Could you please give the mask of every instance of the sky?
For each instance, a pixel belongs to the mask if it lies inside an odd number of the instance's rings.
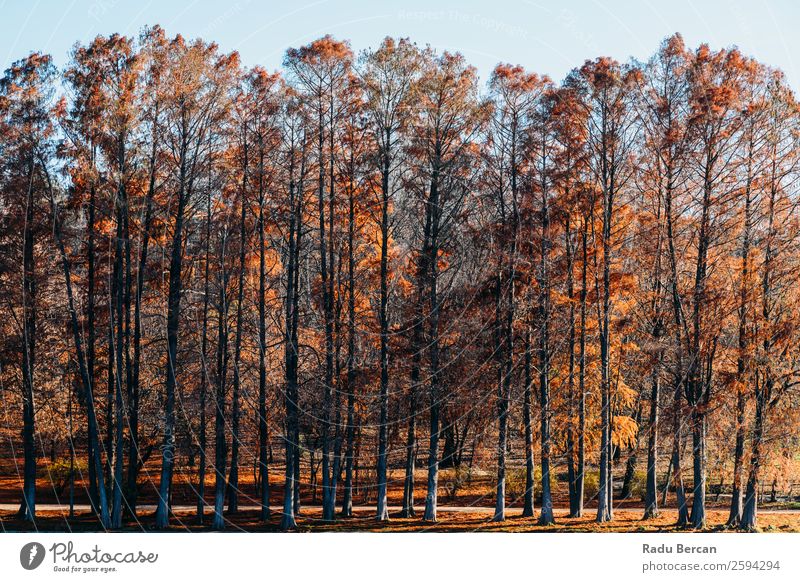
[[[644,60],[654,53],[662,39],[679,31],[690,47],[707,41],[714,49],[736,45],[747,54],[784,71],[792,87],[800,90],[800,35],[795,33],[800,17],[800,3],[793,0],[572,0],[426,0],[232,0],[225,2],[206,0],[0,0],[0,55],[3,67],[35,50],[52,54],[58,66],[64,66],[75,41],[86,42],[99,34],[121,33],[135,36],[145,25],[160,24],[169,34],[216,41],[224,51],[238,50],[245,65],[259,64],[271,70],[280,68],[286,48],[301,46],[327,33],[350,41],[354,51],[377,46],[384,36],[409,37],[420,45],[429,44],[439,50],[461,51],[485,79],[498,62],[518,64],[558,81],[587,59],[605,55],[624,62],[632,57]]]

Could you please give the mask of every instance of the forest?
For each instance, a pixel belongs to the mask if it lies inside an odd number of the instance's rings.
[[[60,70],[48,54],[35,52],[10,64],[0,80],[0,496],[2,530],[82,520],[87,529],[243,529],[236,515],[275,530],[347,527],[374,529],[391,522],[419,529],[486,507],[477,522],[555,527],[569,519],[608,525],[627,512],[633,529],[662,518],[678,529],[763,529],[765,510],[800,509],[800,187],[800,106],[783,73],[732,48],[687,47],[679,33],[664,40],[647,60],[622,63],[603,56],[577,65],[561,83],[513,64],[498,64],[484,84],[463,55],[392,38],[360,52],[330,35],[286,51],[281,72],[243,66],[238,53],[151,26],[133,38],[115,34],[76,44]]]

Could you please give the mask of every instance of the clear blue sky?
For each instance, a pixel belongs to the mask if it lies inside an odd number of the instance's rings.
[[[586,59],[605,54],[624,61],[630,57],[645,58],[653,53],[662,38],[679,30],[691,47],[705,41],[716,47],[735,45],[766,63],[783,69],[796,91],[800,86],[800,3],[792,0],[579,0],[560,2],[549,0],[270,0],[232,0],[228,2],[152,0],[0,0],[0,56],[3,68],[32,50],[50,51],[59,67],[66,62],[68,51],[75,41],[85,42],[98,34],[121,33],[134,36],[145,24],[161,24],[170,36],[176,33],[217,41],[224,50],[239,50],[245,65],[260,64],[272,70],[279,67],[286,48],[303,44],[327,33],[350,40],[355,51],[377,45],[385,35],[408,36],[419,44],[463,52],[484,77],[498,61],[517,63],[558,80]]]

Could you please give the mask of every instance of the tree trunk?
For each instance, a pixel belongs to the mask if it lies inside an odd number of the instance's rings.
[[[166,528],[169,524],[170,507],[172,490],[172,480],[175,458],[175,392],[177,384],[177,358],[182,282],[183,240],[184,217],[188,194],[186,190],[186,161],[182,159],[177,215],[173,234],[170,264],[167,316],[167,358],[165,392],[165,417],[159,492],[155,519],[157,528]]]
[[[223,237],[221,245],[219,288],[219,302],[217,307],[218,319],[217,364],[215,410],[215,492],[214,515],[211,527],[216,530],[222,530],[224,526],[223,512],[226,488],[227,445],[225,431],[225,415],[227,370],[229,357],[228,352],[228,301],[227,294],[228,274],[225,262],[225,252],[226,242]]]
[[[127,203],[125,189],[121,183],[117,192],[116,205],[117,209],[116,216],[117,227],[115,245],[115,257],[113,270],[112,301],[110,312],[111,343],[108,350],[115,349],[114,400],[116,415],[114,442],[113,493],[111,520],[111,527],[117,529],[121,527],[122,517],[122,485],[124,440],[123,442],[124,416],[123,389],[122,388],[124,372],[123,352],[124,346],[124,301],[123,258],[126,235],[124,225],[124,216],[127,211],[126,207]],[[124,159],[121,153],[120,158],[120,168],[124,167]]]
[[[259,288],[258,292],[259,342],[259,382],[258,405],[258,431],[259,445],[258,458],[260,489],[260,519],[265,522],[270,519],[268,453],[268,438],[267,409],[266,405],[267,395],[266,338],[266,263],[265,230],[263,179],[263,153],[262,155],[259,186],[259,206],[258,225],[259,247]]]
[[[236,513],[238,509],[239,487],[238,473],[239,469],[240,419],[241,361],[244,301],[245,263],[247,241],[246,232],[246,225],[248,161],[248,149],[245,137],[244,154],[244,165],[242,179],[240,207],[239,241],[238,289],[236,320],[236,332],[234,350],[231,421],[231,464],[229,477],[227,485],[228,501],[228,513]]]
[[[553,512],[553,506],[550,481],[551,473],[550,459],[551,451],[550,416],[551,412],[550,391],[550,306],[551,296],[549,265],[550,234],[549,229],[549,195],[546,187],[543,167],[542,172],[542,230],[540,256],[539,289],[539,368],[541,432],[541,456],[542,494],[540,516],[538,521],[539,525],[551,525],[555,523]]]
[[[53,229],[63,269],[71,326],[82,386],[83,397],[87,410],[89,448],[92,453],[91,465],[93,465],[98,484],[97,490],[98,496],[98,510],[103,528],[111,527],[105,485],[103,479],[103,466],[98,439],[99,435],[92,386],[82,342],[81,330],[78,320],[72,286],[72,274],[64,243],[62,238],[60,222],[57,209],[51,193],[50,203],[53,220]]]
[[[498,362],[497,387],[498,439],[497,453],[496,503],[494,515],[492,521],[500,522],[505,520],[506,456],[507,442],[507,421],[508,403],[505,391],[505,377],[507,372],[504,353],[504,320],[502,314],[502,277],[498,274],[495,279],[495,351]]]
[[[695,409],[692,415],[693,461],[693,501],[691,515],[692,526],[696,529],[703,529],[706,524],[705,506],[706,488],[706,444],[705,440],[706,424],[705,413]]]
[[[648,452],[646,474],[645,507],[643,519],[651,519],[657,517],[659,513],[657,496],[658,492],[657,475],[659,406],[662,355],[660,351],[656,358],[656,364],[653,371],[651,381],[650,408],[648,423],[648,441],[647,448]]]
[[[286,283],[284,360],[285,364],[285,405],[286,415],[284,440],[285,444],[285,469],[283,515],[280,528],[285,532],[297,528],[295,516],[299,508],[299,499],[294,499],[298,491],[297,476],[300,470],[297,466],[299,446],[298,409],[298,352],[299,346],[298,337],[299,305],[299,257],[302,228],[302,200],[303,186],[302,179],[296,188],[294,181],[294,156],[290,168],[289,200],[290,212],[288,242],[288,258]]]
[[[208,318],[210,295],[210,247],[211,225],[211,192],[209,187],[206,210],[204,285],[203,312],[201,342],[200,415],[199,440],[199,454],[197,514],[199,524],[203,524],[205,505],[205,487],[207,464],[207,446],[206,415],[209,372],[207,360],[208,350]]]
[[[523,374],[524,388],[523,409],[524,443],[526,466],[525,478],[526,484],[522,517],[534,517],[534,489],[535,488],[533,434],[531,412],[532,397],[531,393],[532,381],[531,370],[532,366],[531,333],[530,326],[526,326],[524,341],[524,365]]]
[[[429,234],[426,261],[429,313],[429,361],[430,431],[426,501],[424,517],[426,521],[435,522],[437,518],[437,503],[439,467],[438,454],[440,435],[439,366],[439,314],[438,279],[439,222],[438,170],[434,170],[426,212],[426,222],[429,226]]]
[[[355,430],[355,386],[356,378],[355,363],[356,341],[355,301],[355,211],[354,188],[352,183],[348,193],[348,346],[346,368],[347,366],[347,416],[345,458],[345,479],[341,514],[345,517],[351,517],[353,510],[353,474]]]
[[[22,359],[23,432],[24,467],[23,472],[23,497],[19,513],[20,517],[31,522],[35,521],[35,501],[37,469],[36,463],[34,394],[34,380],[36,341],[36,293],[34,247],[34,198],[33,194],[34,166],[33,156],[31,158],[26,199],[25,222],[23,232],[23,277],[22,294],[23,316]]]
[[[380,226],[381,234],[380,269],[380,301],[379,314],[380,336],[380,404],[379,441],[377,465],[378,498],[376,520],[381,521],[388,521],[387,486],[388,406],[389,374],[388,330],[388,249],[389,227],[388,221],[389,191],[389,170],[388,161],[384,165],[382,176],[381,220]]]

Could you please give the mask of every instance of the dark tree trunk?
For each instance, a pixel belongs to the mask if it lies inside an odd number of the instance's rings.
[[[19,513],[20,517],[32,523],[35,519],[35,500],[37,468],[36,463],[34,393],[34,380],[36,341],[36,293],[34,247],[34,162],[31,156],[26,202],[25,219],[23,234],[23,277],[22,294],[23,316],[22,359],[23,441],[24,460],[23,477],[23,497]]]
[[[356,341],[355,300],[355,210],[354,187],[352,183],[348,193],[348,300],[348,344],[346,365],[347,369],[347,397],[345,463],[345,479],[341,512],[344,517],[351,517],[353,510],[353,477],[355,426],[355,386],[356,378],[355,363]]]
[[[741,265],[738,316],[738,338],[737,379],[736,430],[731,504],[727,526],[737,527],[742,518],[743,506],[742,478],[744,450],[746,434],[746,426],[745,415],[747,400],[744,387],[747,364],[746,360],[748,348],[747,325],[748,306],[749,262],[751,222],[751,196],[750,165],[748,162],[748,178],[745,193],[744,223],[741,252]],[[749,145],[752,149],[752,140]]]
[[[225,527],[223,513],[226,489],[227,445],[225,431],[226,384],[229,355],[228,346],[229,337],[228,324],[228,300],[227,296],[228,274],[225,262],[225,248],[227,243],[224,232],[221,244],[219,287],[219,292],[217,309],[218,319],[218,334],[216,358],[216,364],[217,370],[216,379],[215,414],[215,458],[214,462],[215,482],[214,514],[212,524],[212,529],[221,530]]]
[[[610,345],[610,246],[612,208],[609,194],[604,194],[602,234],[603,250],[602,301],[600,312],[600,349],[601,371],[601,436],[599,478],[598,505],[596,521],[605,522],[612,520],[612,506],[613,494],[611,446]]]
[[[662,356],[660,352],[656,357],[656,363],[652,374],[651,383],[650,408],[648,422],[648,431],[646,479],[644,519],[652,519],[659,515],[657,498],[658,490],[657,477],[658,443],[659,403]]]
[[[568,404],[568,419],[566,439],[566,445],[568,477],[568,484],[570,516],[574,516],[578,511],[579,507],[577,481],[575,429],[574,425],[575,409],[575,354],[576,334],[574,298],[574,255],[570,217],[568,213],[565,222],[565,247],[567,258],[566,272],[567,282],[567,296],[569,300],[568,315],[568,340],[567,344],[568,356],[567,396]]]
[[[423,251],[418,259],[416,283],[417,303],[413,323],[410,346],[412,354],[410,377],[410,389],[408,429],[406,447],[406,463],[404,481],[404,489],[402,517],[411,517],[415,516],[414,501],[414,474],[416,463],[416,435],[417,413],[420,385],[420,377],[423,360],[425,328],[424,310],[426,285],[428,274],[426,250],[429,244],[430,222],[430,214],[426,213],[425,224],[423,231]]]
[[[430,194],[426,207],[426,225],[430,234],[424,238],[428,241],[428,248],[423,252],[425,259],[429,312],[429,332],[428,336],[430,417],[427,491],[424,517],[425,521],[435,522],[437,518],[437,502],[439,467],[440,414],[439,387],[439,360],[440,356],[439,335],[438,261],[439,241],[439,197],[438,170],[434,170],[430,190]]]
[[[120,184],[117,192],[116,209],[116,220],[117,224],[113,273],[112,298],[110,314],[111,343],[108,350],[115,349],[115,358],[114,407],[116,412],[114,442],[114,457],[112,482],[113,488],[111,527],[117,529],[121,527],[122,514],[124,430],[123,377],[125,377],[123,356],[124,352],[124,313],[125,283],[123,279],[124,257],[127,235],[125,231],[125,216],[127,212],[127,201],[124,185]],[[120,170],[124,169],[124,153],[120,153]]]
[[[209,186],[206,209],[205,255],[204,276],[204,291],[201,342],[200,412],[199,441],[199,453],[197,515],[199,524],[204,523],[205,499],[205,487],[207,464],[207,422],[206,415],[209,379],[209,369],[207,361],[208,353],[208,318],[210,295],[210,247],[211,225],[211,191]]]
[[[641,431],[637,429],[637,434],[633,446],[629,448],[629,455],[626,461],[626,469],[623,478],[621,493],[621,499],[629,499],[632,493],[633,481],[635,477],[636,466],[638,461],[638,456],[640,441]],[[638,397],[634,417],[637,426],[641,426],[642,414],[642,408],[641,397]]]
[[[584,502],[586,431],[586,327],[588,282],[587,274],[588,262],[587,248],[588,222],[584,216],[581,237],[581,282],[579,314],[580,318],[578,357],[578,446],[575,491],[576,501],[576,512],[569,517],[579,517],[583,516]]]
[[[744,388],[740,386],[737,389],[736,420],[736,432],[734,454],[734,465],[731,502],[729,516],[726,524],[731,527],[737,527],[741,521],[743,509],[743,496],[742,483],[743,463],[746,433],[746,422],[745,418],[746,404],[746,396]]]
[[[231,423],[231,464],[230,473],[227,485],[228,501],[228,513],[234,513],[238,511],[239,485],[238,473],[239,469],[240,423],[241,360],[244,302],[245,262],[247,241],[246,230],[248,161],[248,149],[245,128],[244,162],[242,180],[240,206],[239,241],[238,289],[236,319],[236,332],[234,350]]]
[[[93,180],[90,186],[90,195],[87,226],[88,233],[87,248],[87,328],[88,334],[86,352],[86,364],[90,382],[93,388],[95,384],[95,351],[96,341],[95,318],[95,233],[96,189]],[[93,449],[99,442],[98,428],[94,427],[87,427],[88,438],[87,451],[87,461],[89,477],[89,497],[93,512],[97,514],[99,510],[98,505],[99,500],[96,469],[93,459],[94,453]],[[92,166],[94,166],[94,146],[92,146]]]
[[[683,479],[681,458],[682,454],[682,429],[683,409],[681,405],[685,370],[683,359],[683,341],[685,320],[678,285],[677,260],[673,222],[672,201],[673,191],[671,185],[673,180],[670,173],[665,194],[665,214],[670,273],[670,292],[675,324],[675,335],[674,342],[676,357],[674,376],[675,380],[673,404],[672,409],[673,422],[672,433],[673,438],[671,462],[673,487],[676,493],[677,517],[676,526],[684,527],[688,524],[689,516],[685,488]],[[665,496],[669,485],[669,479],[665,487]]]
[[[259,341],[259,382],[258,405],[259,470],[260,492],[260,519],[265,522],[270,519],[268,453],[267,396],[266,338],[266,262],[265,231],[263,173],[263,152],[262,154],[259,187],[259,206],[258,225],[259,247],[259,289],[258,293]]]
[[[298,354],[299,348],[298,333],[299,311],[299,259],[302,228],[302,205],[303,183],[301,179],[297,187],[294,182],[294,155],[292,155],[292,162],[290,166],[288,254],[286,283],[284,356],[285,370],[285,393],[284,398],[286,414],[284,433],[285,451],[285,473],[283,503],[283,515],[280,528],[285,532],[297,528],[295,517],[299,511],[299,476],[298,455],[299,450],[298,401]]]
[[[495,351],[497,362],[497,403],[498,425],[496,500],[494,515],[492,521],[499,522],[505,520],[506,455],[507,443],[507,427],[508,405],[505,389],[505,377],[507,372],[504,355],[504,319],[502,313],[502,278],[499,274],[495,279],[495,323],[494,327],[495,345]]]
[[[531,371],[532,367],[531,334],[530,327],[526,326],[524,345],[524,365],[523,376],[524,388],[523,411],[524,439],[524,446],[526,465],[525,479],[526,483],[524,498],[523,517],[534,517],[534,487],[535,489],[533,434],[531,413],[532,395],[532,375]]]
[[[100,516],[101,525],[105,528],[110,527],[110,518],[105,486],[103,479],[103,466],[98,439],[99,435],[91,379],[86,363],[86,358],[83,347],[81,332],[76,310],[72,285],[72,274],[61,232],[61,227],[57,209],[51,193],[50,202],[53,219],[53,229],[63,269],[71,326],[82,386],[83,398],[87,411],[89,446],[92,453],[91,463],[94,467],[97,482],[98,504],[97,508]]]
[[[539,335],[539,351],[540,420],[542,493],[540,516],[538,521],[539,525],[551,525],[555,523],[551,490],[551,448],[550,417],[551,413],[550,390],[550,363],[551,359],[550,342],[550,318],[551,286],[549,266],[550,238],[550,229],[549,194],[546,182],[547,178],[544,166],[541,170],[541,183],[541,221],[540,258],[538,279],[539,283],[538,313]]]
[[[742,516],[739,529],[746,531],[754,531],[757,527],[758,486],[760,475],[764,427],[765,405],[763,394],[758,394],[756,398],[756,405],[752,443],[751,455]]]
[[[170,263],[167,314],[167,358],[164,409],[165,415],[162,460],[158,498],[155,520],[157,528],[166,528],[169,524],[173,472],[175,459],[175,392],[177,384],[177,358],[182,284],[183,240],[184,216],[189,194],[187,190],[185,160],[186,144],[183,144],[182,160],[177,212],[173,236]]]
[[[382,175],[381,209],[380,294],[379,320],[380,330],[380,405],[379,442],[377,464],[377,477],[378,491],[376,519],[380,521],[388,521],[387,484],[387,464],[388,430],[389,351],[388,344],[389,333],[388,318],[388,284],[389,192],[389,163],[387,159],[384,165]]]
[[[693,501],[691,515],[692,526],[696,529],[703,529],[706,524],[705,506],[706,490],[706,422],[705,413],[695,409],[692,415],[693,467]]]
[[[132,379],[131,377],[128,407],[129,437],[128,467],[127,478],[127,499],[128,509],[132,516],[136,515],[138,488],[137,484],[139,467],[141,459],[139,448],[139,411],[140,389],[140,371],[142,351],[141,342],[142,331],[141,310],[148,256],[153,200],[155,195],[156,175],[156,140],[154,128],[153,142],[150,160],[150,172],[148,189],[145,201],[145,213],[138,265],[134,298]]]
[[[681,458],[682,454],[682,425],[681,420],[682,416],[680,379],[677,379],[678,384],[675,389],[675,395],[673,409],[673,447],[671,464],[673,473],[672,478],[673,487],[676,494],[676,502],[678,513],[676,525],[679,527],[685,527],[689,521],[689,515],[686,492],[683,479]]]

